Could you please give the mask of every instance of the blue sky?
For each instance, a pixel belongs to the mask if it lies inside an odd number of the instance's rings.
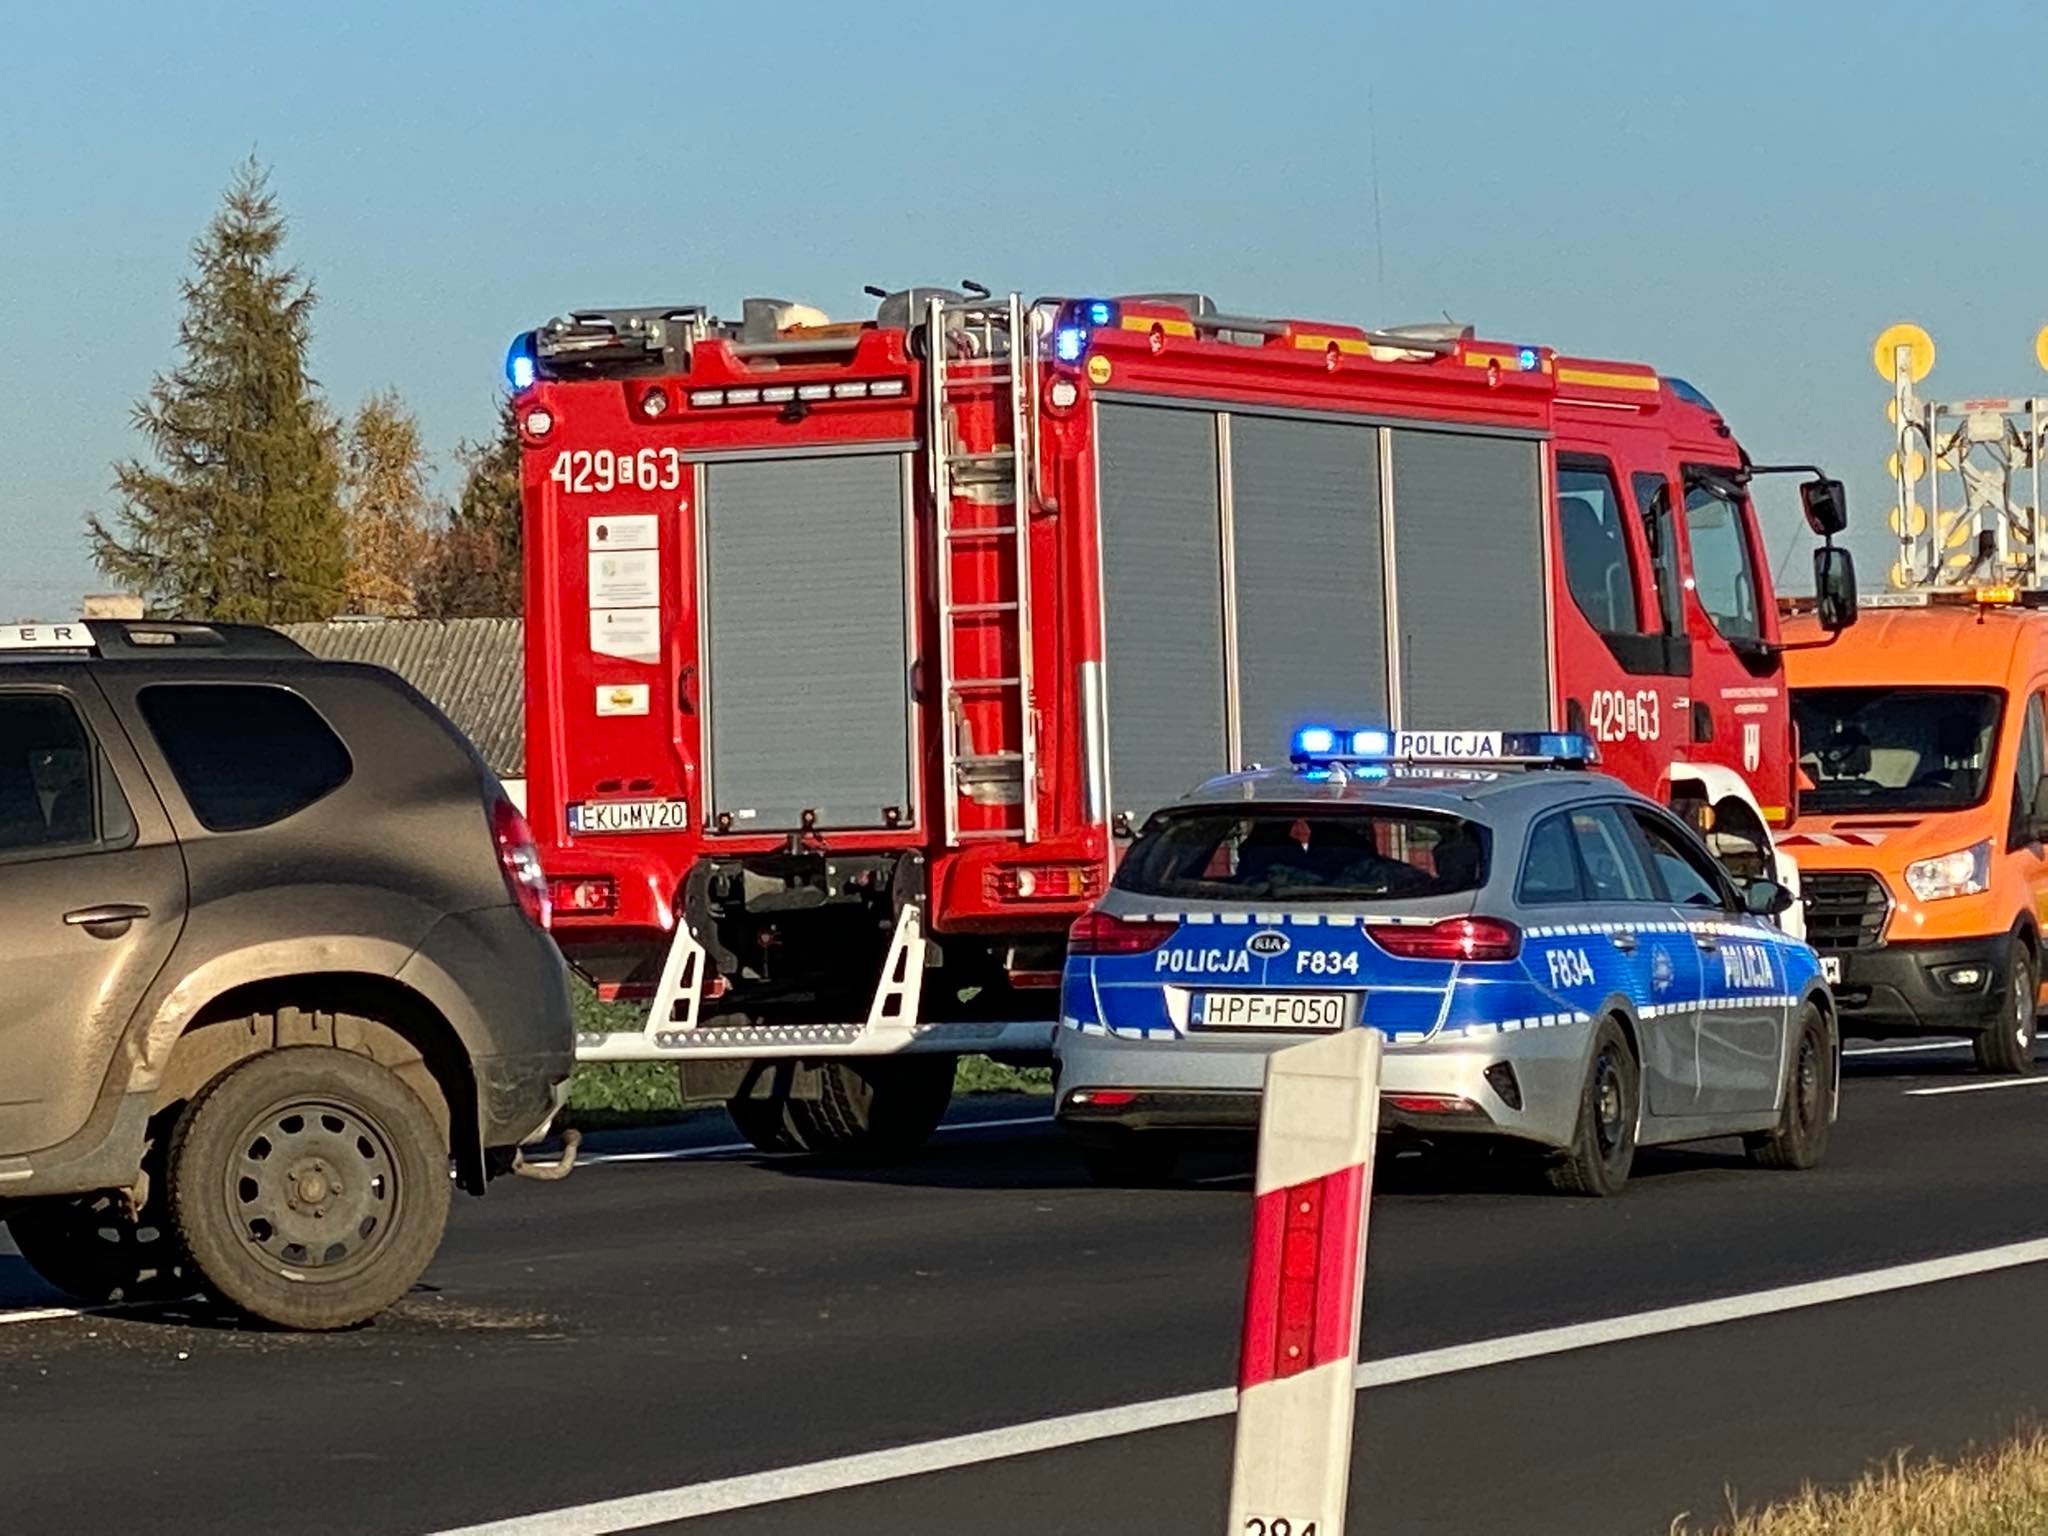
[[[1891,319],[1919,319],[1941,348],[1930,390],[1946,397],[2043,389],[2030,341],[2048,315],[2040,60],[2048,55],[2048,10],[1995,0],[1935,27],[1925,6],[1879,3],[1230,4],[453,4],[363,0],[327,7],[120,3],[22,8],[8,19],[9,80],[0,111],[0,617],[63,614],[100,581],[83,552],[82,514],[109,505],[109,464],[137,448],[127,412],[172,353],[178,277],[236,162],[252,150],[269,164],[295,230],[290,253],[320,285],[315,372],[339,407],[395,384],[439,453],[487,429],[506,340],[567,307],[787,295],[847,316],[867,312],[860,285],[977,279],[1034,293],[1199,287],[1228,309],[1383,324],[1455,315],[1490,336],[1651,362],[1706,389],[1759,459],[1820,457],[1848,479],[1867,584],[1883,578],[1887,432],[1869,341]],[[1794,548],[1790,497],[1766,503],[1777,553]]]

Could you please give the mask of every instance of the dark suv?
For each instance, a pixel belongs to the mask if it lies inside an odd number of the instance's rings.
[[[263,1320],[304,1329],[348,1326],[373,1316],[410,1289],[439,1247],[454,1181],[476,1194],[549,1124],[573,1064],[573,1024],[564,965],[547,932],[547,891],[525,821],[466,739],[411,686],[381,668],[317,660],[270,629],[225,625],[99,622],[0,628],[0,1210],[23,1257],[55,1286],[90,1302],[207,1292]]]

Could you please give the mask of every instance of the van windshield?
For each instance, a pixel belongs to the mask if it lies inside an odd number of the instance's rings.
[[[1255,811],[1195,809],[1166,812],[1154,817],[1124,857],[1113,883],[1123,891],[1178,899],[1366,901],[1440,896],[1479,889],[1486,877],[1489,837],[1484,829],[1454,816],[1399,810],[1311,811],[1269,806]]]
[[[1921,812],[1964,808],[1981,803],[1988,789],[2001,711],[2001,694],[1989,690],[1889,687],[1793,689],[1792,710],[1799,734],[1802,773],[1801,807],[1820,813],[1867,811]]]

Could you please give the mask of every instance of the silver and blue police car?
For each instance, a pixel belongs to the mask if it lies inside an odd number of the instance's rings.
[[[1782,886],[1760,879],[1739,890],[1698,837],[1663,807],[1593,770],[1591,743],[1564,733],[1343,731],[1313,726],[1298,733],[1291,766],[1221,777],[1154,815],[1125,854],[1109,893],[1071,932],[1057,1041],[1058,1113],[1100,1181],[1146,1182],[1168,1177],[1187,1132],[1255,1126],[1266,1055],[1316,1033],[1363,1026],[1383,1032],[1382,1131],[1505,1138],[1538,1149],[1553,1188],[1598,1196],[1621,1189],[1638,1146],[1737,1135],[1756,1164],[1801,1169],[1821,1159],[1838,1104],[1839,1036],[1816,954],[1771,921],[1792,899]]]

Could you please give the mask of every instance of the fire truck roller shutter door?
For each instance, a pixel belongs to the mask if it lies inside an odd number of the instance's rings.
[[[1230,420],[1230,465],[1241,757],[1269,765],[1284,759],[1294,730],[1307,720],[1386,721],[1389,701],[1377,429],[1236,414]]]
[[[1543,729],[1553,724],[1545,584],[1545,526],[1539,441],[1518,437],[1396,429],[1391,432],[1393,541],[1402,726],[1409,728],[1447,727],[1497,719],[1506,729]]]
[[[795,831],[805,808],[815,809],[820,829],[883,827],[885,806],[912,811],[904,459],[894,453],[718,462],[706,469],[704,583],[711,811],[732,814],[734,831]]]
[[[1098,459],[1111,812],[1138,827],[1150,811],[1227,767],[1222,611],[1217,417],[1209,411],[1104,403],[1098,406]]]

